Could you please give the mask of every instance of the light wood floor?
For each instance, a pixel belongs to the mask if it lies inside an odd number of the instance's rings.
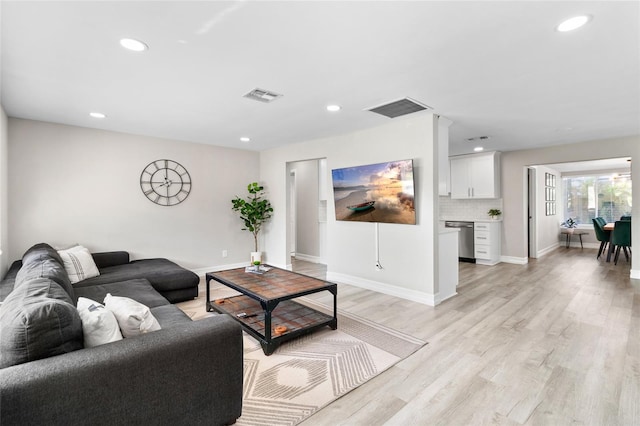
[[[303,425],[478,425],[482,424],[531,425],[640,425],[640,281],[629,279],[629,265],[623,257],[617,265],[596,260],[596,250],[563,247],[538,260],[531,259],[528,265],[501,264],[491,267],[461,263],[458,295],[435,308],[339,283],[338,307],[426,340],[430,343],[405,360],[310,417]],[[320,277],[326,272],[322,266],[296,261],[293,269]],[[315,295],[320,300],[328,304],[331,298]],[[204,298],[198,297],[203,310]]]

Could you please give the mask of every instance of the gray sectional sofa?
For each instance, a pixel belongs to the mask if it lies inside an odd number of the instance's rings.
[[[194,322],[167,299],[178,300],[189,296],[188,283],[198,276],[165,259],[130,262],[126,252],[92,254],[101,275],[71,285],[57,251],[45,244],[38,244],[27,251],[20,262],[14,263],[0,285],[0,425],[119,425],[232,424],[241,415],[243,370],[242,334],[239,325],[227,316],[219,315]],[[75,307],[78,296],[102,302],[107,293],[131,298],[149,307],[163,329],[90,348],[84,348],[81,320]]]

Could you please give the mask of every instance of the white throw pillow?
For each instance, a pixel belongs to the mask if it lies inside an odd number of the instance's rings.
[[[118,323],[113,313],[105,308],[102,304],[86,298],[78,297],[77,307],[82,323],[84,338],[84,347],[92,347],[123,339]]]
[[[99,271],[88,249],[82,246],[75,246],[65,250],[59,250],[58,252],[63,261],[65,269],[69,277],[71,283],[73,284],[91,277],[100,276]]]
[[[161,328],[158,322],[150,311],[148,307],[132,299],[126,297],[112,296],[109,292],[104,300],[105,307],[109,310],[113,312],[117,320],[123,335],[125,338],[139,335],[148,332],[160,330]]]

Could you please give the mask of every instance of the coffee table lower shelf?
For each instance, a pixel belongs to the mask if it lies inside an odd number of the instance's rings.
[[[265,309],[260,302],[245,295],[241,295],[213,301],[210,306],[218,312],[228,314],[241,324],[244,330],[259,341],[265,354],[271,355],[281,343],[311,332],[321,327],[328,326],[335,330],[337,326],[337,318],[323,313],[292,300],[281,301],[271,313],[271,328],[270,333],[265,332],[266,319],[267,314]],[[244,313],[246,316],[237,316]],[[284,326],[284,332],[280,328]]]

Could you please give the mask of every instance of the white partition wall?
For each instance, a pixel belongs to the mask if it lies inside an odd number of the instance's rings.
[[[334,137],[291,145],[262,152],[260,158],[261,181],[266,185],[275,210],[273,219],[265,229],[265,249],[268,261],[279,266],[290,266],[286,207],[288,206],[287,163],[309,159],[326,158],[326,184],[330,192],[327,200],[326,259],[329,278],[433,305],[438,291],[437,277],[437,215],[438,181],[437,140],[437,116],[424,112],[394,119],[382,126]],[[379,224],[379,255],[383,270],[375,267],[376,224],[370,223],[336,221],[332,194],[330,173],[332,169],[398,160],[414,159],[417,225]]]

